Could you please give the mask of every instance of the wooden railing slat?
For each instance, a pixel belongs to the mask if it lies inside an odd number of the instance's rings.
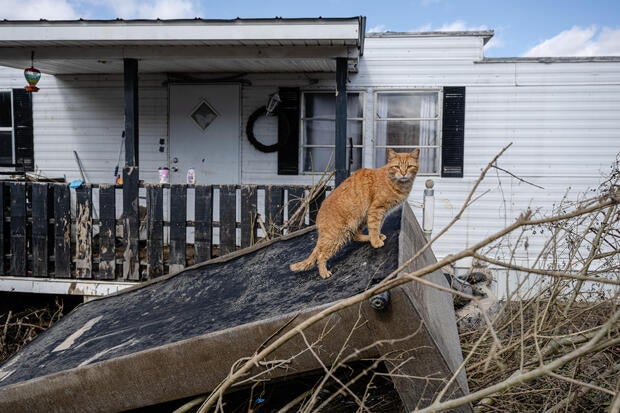
[[[220,188],[220,255],[222,255],[235,251],[236,239],[236,185],[222,185]]]
[[[5,189],[7,188],[3,182],[0,182],[0,275],[5,275],[7,271],[7,268],[5,264],[5,248],[8,240],[10,245],[10,239],[5,241],[5,201],[7,198],[5,195]]]
[[[197,185],[195,191],[195,262],[198,263],[211,259],[212,255],[212,236],[213,214],[213,187],[210,185]]]
[[[10,237],[11,246],[10,251],[11,256],[10,261],[9,275],[16,276],[27,276],[27,268],[26,231],[26,223],[27,219],[26,210],[26,185],[15,183],[10,183],[10,202],[11,210]]]
[[[34,277],[48,277],[48,230],[49,224],[48,191],[48,185],[45,183],[32,183],[32,232],[32,272]]]
[[[139,264],[139,181],[138,167],[134,166],[127,166],[123,168],[123,239],[125,243],[125,247],[123,257],[124,261],[123,266],[123,279],[140,281]]]
[[[288,219],[291,220],[294,214],[296,214],[301,206],[302,206],[302,202],[305,196],[305,187],[291,187],[287,189],[288,197],[287,207],[288,215]],[[302,215],[295,224],[290,224],[288,228],[290,232],[302,228],[305,224],[304,218]]]
[[[213,226],[219,227],[219,252],[215,255],[223,255],[257,242],[258,228],[267,227],[270,237],[280,235],[285,216],[290,219],[300,206],[307,188],[302,186],[210,185],[195,185],[194,221],[187,221],[188,185],[146,185],[146,214],[141,219],[139,209],[139,189],[137,168],[125,168],[123,187],[107,184],[83,186],[75,190],[75,222],[72,224],[71,199],[72,193],[67,184],[46,183],[0,182],[0,221],[6,230],[0,229],[0,275],[4,275],[109,280],[121,279],[137,281],[179,271],[191,263],[199,263],[211,259],[214,254]],[[123,212],[121,221],[117,221],[118,212],[116,192],[119,187],[123,190]],[[310,218],[312,223],[324,195],[320,195],[310,205]],[[191,254],[192,246],[187,244],[187,227],[194,228],[193,260]],[[264,217],[258,217],[259,195],[264,192]],[[303,218],[287,228],[287,232],[306,226]],[[140,243],[141,220],[147,235],[145,243]],[[117,255],[117,242],[123,242],[122,257]],[[219,192],[219,204],[214,205],[216,187]],[[214,222],[213,211],[219,211],[219,222]],[[169,223],[164,220],[165,210],[169,211]],[[123,234],[117,233],[117,227],[122,224]],[[98,201],[98,213],[92,210]],[[98,200],[92,197],[98,194]]]
[[[271,233],[270,236],[278,236],[282,234],[280,228],[283,223],[284,212],[283,208],[284,202],[284,188],[281,186],[274,186],[276,185],[266,187],[265,196],[266,222],[265,224]]]
[[[169,270],[172,273],[182,270],[186,265],[186,232],[187,210],[187,185],[172,185],[170,194],[171,204],[174,203],[174,207],[170,208],[170,247]]]
[[[71,223],[70,196],[70,188],[65,184],[57,184],[53,186],[54,198],[54,273],[56,278],[68,278],[72,276],[71,271],[71,243],[70,239]]]
[[[256,186],[244,185],[241,188],[241,247],[244,248],[249,246],[256,242],[257,217],[258,211],[257,206],[258,192]]]
[[[309,219],[310,225],[314,225],[316,223],[316,219],[320,206],[324,200],[326,196],[325,192],[321,191],[318,195],[313,198],[309,203]]]
[[[96,278],[104,280],[111,280],[115,279],[116,259],[116,207],[116,190],[114,185],[102,185],[99,189],[99,274]]]
[[[92,190],[88,187],[81,187],[76,189],[76,244],[76,278],[83,278],[88,279],[92,278],[92,222]]]
[[[163,187],[160,185],[146,185],[147,204],[146,223],[147,232],[148,236],[147,241],[147,259],[146,276],[148,279],[157,277],[164,274],[163,256]]]

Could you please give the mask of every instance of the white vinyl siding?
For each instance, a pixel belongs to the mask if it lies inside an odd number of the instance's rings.
[[[65,177],[69,180],[81,178],[73,151],[77,153],[84,167],[84,174],[89,182],[100,183],[111,183],[115,181],[114,170],[120,156],[121,168],[125,161],[123,133],[124,127],[124,108],[122,76],[113,75],[87,76],[46,76],[38,85],[42,89],[33,96],[33,112],[35,155],[36,165],[43,174],[50,177]],[[157,168],[167,165],[167,87],[162,84],[166,77],[162,76],[146,75],[140,77],[139,96],[139,109],[140,115],[139,136],[140,178],[147,182],[158,182]],[[164,139],[164,152],[159,151],[160,139]]]
[[[498,160],[498,166],[545,189],[539,189],[494,168],[477,192],[476,200],[452,229],[433,245],[433,252],[440,258],[470,246],[509,224],[524,210],[531,206],[547,213],[566,193],[567,199],[576,200],[589,189],[597,186],[620,151],[620,61],[585,61],[541,63],[530,61],[487,62],[483,60],[483,39],[476,37],[367,37],[357,73],[350,73],[347,89],[364,94],[365,112],[363,123],[363,167],[374,167],[377,141],[375,130],[375,94],[388,92],[441,90],[445,85],[466,87],[464,178],[431,177],[435,182],[435,233],[447,225],[459,210],[483,168],[507,143],[513,146]],[[123,130],[122,76],[52,76],[44,74],[39,84],[41,90],[33,95],[35,160],[40,172],[51,177],[66,175],[68,180],[80,177],[72,150],[78,151],[88,177],[94,182],[112,182]],[[304,92],[334,93],[335,73],[254,73],[246,76],[241,89],[241,183],[246,184],[312,184],[318,182],[319,175],[305,174],[290,176],[277,174],[277,153],[264,153],[255,149],[244,136],[247,118],[281,87],[299,87]],[[159,152],[159,139],[167,137],[167,110],[166,77],[162,75],[140,75],[140,177],[146,182],[157,182],[157,167],[166,165],[168,154]],[[517,259],[524,263],[532,260],[548,234],[538,232],[528,234],[529,249],[516,249]],[[0,67],[0,87],[6,90],[26,85],[22,71]],[[261,141],[276,139],[277,122],[265,122],[260,125]],[[425,177],[416,178],[409,200],[422,201]],[[421,218],[421,209],[415,208],[416,215]]]

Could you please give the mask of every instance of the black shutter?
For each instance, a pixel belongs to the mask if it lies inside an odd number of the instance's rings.
[[[443,92],[443,112],[442,135],[442,166],[441,177],[463,177],[464,151],[465,101],[465,87],[444,87]]]
[[[19,167],[23,167],[24,171],[34,171],[34,155],[33,132],[32,99],[31,92],[28,92],[23,89],[13,89],[14,130],[15,146],[15,164]]]
[[[300,96],[300,88],[283,88],[279,88],[279,95],[281,100],[278,111],[278,175],[298,175],[299,143]]]

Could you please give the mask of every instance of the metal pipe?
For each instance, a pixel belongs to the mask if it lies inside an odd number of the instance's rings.
[[[432,232],[434,224],[434,181],[431,179],[427,179],[425,183],[426,189],[424,190],[423,211],[423,231],[427,239],[430,239]]]

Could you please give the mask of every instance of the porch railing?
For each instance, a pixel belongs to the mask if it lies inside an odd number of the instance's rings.
[[[67,184],[19,182],[0,182],[0,276],[37,277],[68,279],[113,280],[142,281],[160,276],[255,243],[264,238],[312,224],[325,193],[321,191],[309,202],[307,214],[293,224],[290,219],[310,192],[311,187],[299,186],[211,185],[137,185],[133,186],[87,185],[71,190]]]

